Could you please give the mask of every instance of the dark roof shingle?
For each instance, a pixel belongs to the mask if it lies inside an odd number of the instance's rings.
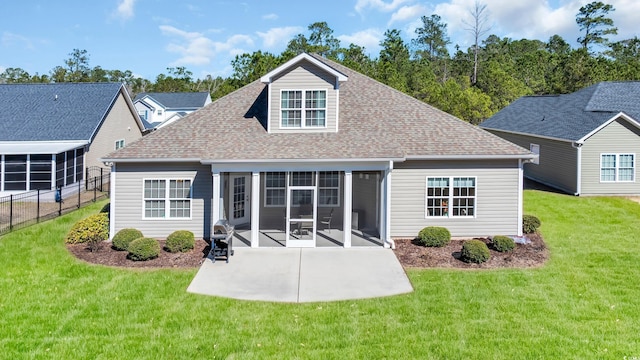
[[[634,119],[640,119],[640,81],[625,81],[623,82],[602,82],[569,94],[549,96],[526,96],[518,99],[511,104],[480,124],[482,128],[529,134],[572,141],[578,141],[622,111]]]
[[[0,141],[52,141],[75,140],[90,140],[102,122],[120,91],[122,84],[118,83],[55,83],[53,84],[6,84],[0,85]]]
[[[192,108],[196,109],[204,106],[209,95],[209,92],[177,92],[171,93],[167,92],[161,93],[154,93],[150,92],[148,93],[140,93],[135,97],[134,101],[142,100],[146,97],[150,97],[167,109],[171,109]]]

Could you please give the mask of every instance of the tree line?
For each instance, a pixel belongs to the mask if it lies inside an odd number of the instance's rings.
[[[234,72],[228,77],[195,79],[192,73],[184,67],[167,68],[167,73],[158,75],[154,81],[134,77],[131,71],[109,70],[89,66],[89,55],[86,50],[74,49],[62,66],[57,66],[47,75],[31,75],[19,68],[7,68],[0,76],[0,83],[39,82],[96,82],[113,81],[125,83],[133,95],[142,92],[171,92],[208,91],[215,100],[249,83],[302,52],[317,53],[474,124],[479,123],[521,96],[569,93],[601,81],[640,79],[640,41],[637,37],[610,43],[608,36],[617,34],[617,29],[608,14],[616,9],[597,0],[580,8],[575,17],[582,35],[576,40],[579,46],[574,48],[559,35],[553,35],[546,42],[539,40],[502,38],[489,32],[486,6],[478,2],[470,9],[472,21],[466,24],[474,42],[469,48],[463,50],[457,44],[452,55],[448,50],[451,43],[447,34],[447,26],[437,14],[421,16],[421,26],[416,29],[411,40],[405,42],[399,29],[390,29],[385,32],[378,55],[372,58],[363,47],[353,44],[343,48],[326,22],[317,22],[307,26],[308,33],[295,35],[281,54],[258,51],[237,55],[231,63]]]

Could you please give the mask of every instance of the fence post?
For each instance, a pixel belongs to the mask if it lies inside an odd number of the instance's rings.
[[[93,190],[94,195],[93,202],[97,201],[96,200],[97,192],[97,179],[98,178],[94,177],[94,181]]]
[[[13,194],[10,194],[10,206],[9,223],[9,230],[11,231],[13,228]]]
[[[103,172],[103,168],[100,168],[100,191],[103,192],[103,179],[104,177]]]
[[[62,210],[63,197],[62,196],[62,187],[59,186],[57,190],[59,192],[60,196],[59,195],[60,201],[59,200],[58,205],[59,203],[58,216],[61,216]]]
[[[85,170],[85,179],[88,179],[89,177],[89,167],[86,167]],[[88,185],[89,187],[88,181],[85,185],[86,190],[88,190]]]
[[[81,184],[82,186],[81,182],[78,182],[78,190],[77,188],[78,193],[78,197],[77,208],[80,208],[81,200]]]
[[[40,214],[40,189],[37,189],[37,222],[39,222]]]

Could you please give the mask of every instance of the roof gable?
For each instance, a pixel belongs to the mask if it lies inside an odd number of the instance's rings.
[[[282,73],[288,71],[292,67],[296,65],[300,62],[305,60],[310,62],[324,71],[330,74],[336,78],[340,82],[348,80],[348,77],[343,73],[330,66],[325,62],[317,58],[306,53],[302,53],[297,56],[291,59],[282,65],[273,70],[265,75],[261,77],[260,81],[264,83],[268,83],[272,82],[274,78],[278,77]]]
[[[340,85],[340,128],[339,132],[305,133],[268,133],[265,127],[268,85],[258,80],[215,101],[206,107],[185,117],[181,120],[162,128],[132,144],[104,157],[109,161],[181,161],[191,161],[198,160],[204,162],[227,161],[247,162],[254,161],[368,161],[414,159],[525,158],[533,156],[528,150],[524,149],[355,71],[329,60],[312,57],[350,79]]]
[[[121,83],[56,83],[52,84],[8,84],[0,85],[0,141],[55,141],[78,140],[91,140],[93,136],[105,118],[119,94],[126,91]]]

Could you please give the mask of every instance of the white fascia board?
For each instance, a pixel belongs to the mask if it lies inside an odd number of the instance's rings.
[[[9,155],[36,154],[55,154],[85,146],[89,144],[89,140],[76,140],[72,141],[18,141],[0,142],[0,154]]]
[[[147,163],[174,163],[178,162],[178,163],[182,162],[186,163],[201,162],[201,159],[197,158],[100,158],[99,161],[106,163],[142,163],[140,162]]]
[[[317,66],[336,77],[340,81],[347,81],[348,77],[344,74],[330,67],[324,63],[306,53],[302,53],[297,56],[263,76],[260,78],[261,82],[266,83],[271,83],[274,76],[275,76],[302,60],[306,60]]]
[[[531,153],[532,154],[514,155],[428,155],[424,156],[418,155],[411,155],[406,157],[406,160],[498,160],[521,159],[534,159],[538,157],[538,155]]]
[[[228,162],[203,162],[203,164],[211,165],[212,171],[227,172],[248,172],[259,171],[264,172],[287,171],[344,171],[348,170],[353,171],[380,171],[387,170],[394,161],[346,161],[345,160],[332,162],[307,162],[303,161],[297,162],[282,162],[278,161],[268,162],[258,162],[250,163],[238,162],[234,163]]]
[[[581,144],[589,138],[610,124],[618,119],[622,119],[625,120],[632,125],[640,129],[640,123],[636,120],[623,112],[619,112],[619,113],[615,115],[595,129],[590,132],[578,140],[577,139],[576,143]]]

